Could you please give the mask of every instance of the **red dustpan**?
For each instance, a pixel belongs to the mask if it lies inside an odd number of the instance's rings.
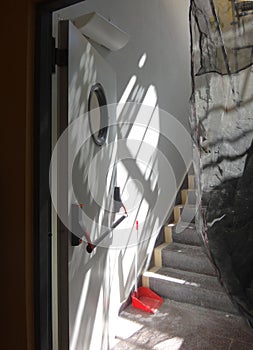
[[[163,303],[163,299],[147,287],[139,287],[132,295],[132,306],[136,308],[140,309],[144,311],[149,312],[154,314],[159,308],[162,304]]]
[[[154,313],[156,312],[163,302],[163,299],[147,287],[141,287],[137,288],[138,266],[138,260],[137,262],[138,256],[138,221],[136,220],[137,241],[135,259],[135,290],[133,294],[132,295],[132,303],[133,307],[140,309],[147,312]]]

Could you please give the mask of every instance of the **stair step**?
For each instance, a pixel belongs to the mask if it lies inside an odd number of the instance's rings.
[[[186,205],[178,205],[174,207],[174,212],[173,210],[174,216],[174,221],[178,223],[178,222],[182,221],[187,223],[194,222],[195,222],[196,207],[197,206],[188,204]]]
[[[218,310],[225,311],[225,312],[238,314],[238,312],[227,295],[218,282],[216,277],[185,271],[169,268],[162,267],[162,268],[145,272],[143,276],[143,280],[147,286],[159,295],[166,298],[177,301],[187,303]]]
[[[196,229],[195,225],[181,222],[180,223],[173,227],[172,228],[172,238],[173,242],[188,245],[200,246],[202,245],[202,241],[200,237],[196,231]]]
[[[172,242],[190,245],[200,246],[203,245],[201,237],[200,237],[196,231],[196,229],[195,224],[191,223],[187,223],[181,222],[177,224],[176,223],[172,223],[164,226],[164,234],[165,242],[170,243]],[[162,242],[158,243],[161,244]]]
[[[216,276],[216,272],[208,257],[207,257],[202,248],[203,247],[193,246],[177,243],[172,243],[166,246],[161,252],[162,258],[161,257],[162,262],[162,266],[174,268],[193,272]]]
[[[181,197],[182,203],[183,205],[190,204],[196,204],[196,190],[194,189],[183,189],[181,192]]]

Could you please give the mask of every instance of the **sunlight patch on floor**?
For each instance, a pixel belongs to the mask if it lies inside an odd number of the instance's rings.
[[[185,339],[177,337],[172,337],[174,338],[168,339],[166,340],[161,342],[153,347],[154,350],[169,350],[167,349],[174,350],[179,350]]]
[[[112,345],[111,343],[111,347],[115,346],[116,345],[121,341],[129,338],[137,332],[142,328],[143,328],[143,325],[139,323],[135,322],[129,320],[119,316],[115,321],[116,336],[114,341]]]
[[[145,271],[145,276],[151,278],[156,278],[162,280],[169,281],[175,283],[186,285],[188,285],[196,287],[200,287],[200,284],[194,282],[190,282],[183,279],[175,278],[168,276],[160,274],[159,273],[159,272],[154,273],[149,271],[147,271],[146,273]]]

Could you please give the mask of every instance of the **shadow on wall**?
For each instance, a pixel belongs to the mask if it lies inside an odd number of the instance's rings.
[[[108,348],[108,344],[115,331],[119,308],[129,295],[134,285],[134,258],[138,242],[138,270],[140,274],[150,258],[156,235],[165,219],[164,212],[168,214],[181,179],[183,179],[187,165],[175,143],[147,129],[156,122],[156,129],[163,131],[168,127],[168,119],[158,114],[159,107],[174,114],[186,125],[188,116],[189,81],[188,76],[188,47],[187,11],[188,1],[184,0],[180,5],[178,1],[161,1],[157,4],[150,0],[148,4],[131,0],[126,2],[115,0],[99,1],[89,1],[59,13],[60,18],[74,18],[83,13],[95,10],[117,23],[132,36],[129,45],[115,54],[106,52],[104,48],[97,49],[117,73],[119,100],[117,115],[121,125],[117,130],[117,148],[125,155],[125,159],[116,159],[117,171],[113,169],[112,184],[116,177],[117,185],[121,187],[122,199],[128,210],[129,216],[105,243],[106,247],[97,247],[93,254],[88,255],[83,244],[78,247],[69,247],[69,272],[71,304],[70,319],[70,349],[74,350],[79,348],[92,349]],[[98,155],[99,151],[88,140],[79,151],[74,163],[73,181],[78,184],[74,189],[78,202],[87,205],[86,215],[94,214],[95,221],[107,225],[111,219],[104,209],[102,217],[99,208],[100,202],[88,194],[89,174],[83,170],[86,164],[82,164],[83,159],[88,159],[91,154]],[[80,74],[74,77],[74,85],[71,108],[76,118],[86,112],[82,88],[88,90],[83,84],[83,79],[89,81],[100,79],[95,73],[92,59],[87,51],[80,64]],[[105,193],[105,189],[99,180],[101,172],[97,170],[92,179],[97,185],[96,194]],[[110,208],[114,184],[109,187],[108,194],[102,203],[104,208]],[[152,212],[155,202],[164,197],[163,212]],[[96,239],[101,233],[92,223],[89,227],[92,240]],[[145,128],[136,128],[141,111],[146,117]],[[108,163],[112,155],[102,151],[100,155],[101,162]],[[73,137],[73,144],[77,143],[83,136],[81,128]],[[159,190],[159,181],[169,184],[167,192]],[[137,236],[134,223],[137,218],[140,222],[140,229]],[[147,114],[143,112],[143,106],[147,106]],[[174,12],[181,15],[175,17]],[[159,151],[163,156],[158,157]]]
[[[219,186],[214,187],[212,191],[202,195],[206,204],[206,216],[208,244],[213,258],[219,272],[221,282],[234,302],[237,304],[241,312],[252,322],[253,318],[253,272],[252,268],[253,262],[253,215],[252,211],[253,201],[253,184],[252,180],[253,166],[253,143],[248,151],[245,168],[242,177],[222,182]]]
[[[71,257],[69,275],[70,283],[71,306],[70,321],[71,349],[75,349],[80,343],[87,348],[100,344],[107,346],[120,305],[129,295],[134,284],[135,252],[138,256],[138,270],[140,274],[150,258],[152,248],[156,237],[168,216],[182,179],[191,160],[191,154],[186,138],[180,141],[181,146],[185,149],[186,158],[183,158],[174,140],[166,137],[165,129],[170,129],[168,114],[160,112],[158,107],[156,89],[151,85],[142,97],[139,104],[126,103],[122,106],[118,105],[120,112],[117,117],[117,143],[116,169],[117,184],[122,190],[122,199],[128,211],[128,218],[113,233],[109,238],[101,243],[104,247],[97,247],[92,256],[86,256],[85,247],[72,248],[69,255]],[[88,205],[92,205],[92,212],[86,211],[86,215],[92,215],[95,206],[95,214],[94,221],[99,221],[100,213],[98,203],[92,204],[95,199],[90,197],[88,180],[88,176],[84,176],[81,151],[75,162],[75,181],[78,185],[76,189],[77,199],[87,189],[85,197],[89,199]],[[93,241],[101,233],[94,231],[97,224],[90,227],[90,234]],[[103,203],[105,208],[109,208],[113,197],[108,195]],[[96,181],[100,192],[104,193],[105,188],[99,184],[100,174],[97,173]],[[105,212],[103,219],[103,225],[112,221]],[[141,228],[136,233],[135,224],[137,219]],[[108,157],[108,154],[101,153],[101,157]],[[113,176],[111,183],[115,181]],[[105,159],[101,158],[102,164]]]

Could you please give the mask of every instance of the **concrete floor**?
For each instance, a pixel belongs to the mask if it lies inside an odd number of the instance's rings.
[[[130,305],[121,313],[115,343],[111,349],[116,350],[147,349],[162,350],[194,350],[198,349],[203,350],[253,350],[253,331],[248,325],[244,319],[237,316],[207,309],[191,305],[165,300],[163,304],[157,312],[153,315],[134,308]]]

